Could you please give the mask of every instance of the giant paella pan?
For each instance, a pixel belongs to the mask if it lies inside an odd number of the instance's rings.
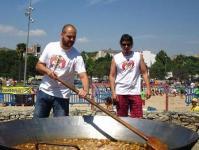
[[[34,143],[35,147],[34,149],[39,149],[39,144],[45,143],[50,145],[55,142],[51,141],[62,139],[76,139],[74,138],[83,139],[106,139],[114,142],[119,141],[134,142],[144,144],[146,142],[143,138],[132,132],[127,128],[122,125],[112,118],[108,116],[67,116],[69,117],[46,118],[35,119],[27,120],[18,120],[0,123],[0,149],[17,149],[16,146],[21,144],[28,143]],[[191,130],[178,125],[143,119],[139,119],[126,117],[122,117],[122,119],[138,129],[142,131],[148,135],[154,136],[158,138],[162,141],[167,144],[169,149],[175,149],[184,150],[191,149],[193,145],[197,142],[198,138],[198,134]]]

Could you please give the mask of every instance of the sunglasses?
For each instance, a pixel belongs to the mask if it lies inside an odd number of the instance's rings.
[[[130,44],[120,44],[124,47],[126,46],[130,47],[132,45]]]

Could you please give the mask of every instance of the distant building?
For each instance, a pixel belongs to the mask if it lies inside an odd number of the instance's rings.
[[[145,62],[148,67],[152,67],[150,66],[155,63],[155,60],[156,54],[154,54],[150,51],[149,50],[146,50],[142,51],[142,52],[144,59]]]
[[[97,59],[101,57],[105,57],[108,53],[110,56],[113,56],[121,51],[117,50],[113,50],[109,48],[110,49],[104,50],[97,51],[99,52],[97,53],[95,59]]]
[[[33,45],[31,46],[33,47],[28,48],[28,54],[33,54],[35,56],[39,57],[41,52],[41,46],[39,44],[35,44]]]

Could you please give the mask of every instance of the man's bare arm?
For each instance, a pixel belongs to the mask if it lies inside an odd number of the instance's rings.
[[[150,98],[151,96],[151,91],[149,78],[148,74],[148,70],[144,61],[143,55],[141,54],[140,69],[144,80],[146,84],[146,92],[147,98]]]

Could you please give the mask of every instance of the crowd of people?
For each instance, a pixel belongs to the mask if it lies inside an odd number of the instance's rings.
[[[0,87],[2,87],[4,85],[8,87],[11,86],[16,86],[17,82],[17,80],[11,78],[5,79],[1,78],[3,79],[0,78]]]

